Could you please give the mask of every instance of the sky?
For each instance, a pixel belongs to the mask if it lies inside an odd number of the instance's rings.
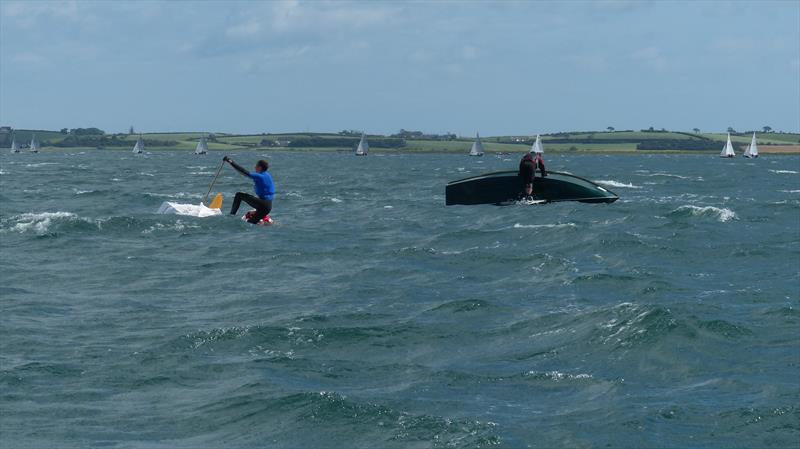
[[[132,125],[137,132],[193,131],[243,133],[361,130],[374,134],[390,134],[402,129],[462,135],[529,135],[562,131],[648,128],[711,132],[758,130],[765,126],[789,132],[800,132],[800,0],[762,1],[428,1],[424,2],[310,1],[1,1],[0,6],[0,125],[23,129],[100,128],[107,132],[127,132]]]

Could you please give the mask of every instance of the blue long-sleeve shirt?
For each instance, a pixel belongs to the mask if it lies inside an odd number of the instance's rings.
[[[274,184],[271,175],[266,171],[260,173],[256,172],[251,172],[247,174],[254,182],[254,189],[257,196],[262,199],[267,200],[273,200],[275,192]]]

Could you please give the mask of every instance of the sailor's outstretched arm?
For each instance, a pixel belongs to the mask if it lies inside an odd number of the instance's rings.
[[[235,169],[243,175],[249,177],[249,172],[227,156],[224,156],[223,159],[226,163],[227,162]]]

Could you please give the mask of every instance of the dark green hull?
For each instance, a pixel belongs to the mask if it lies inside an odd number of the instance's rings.
[[[505,204],[516,201],[522,189],[522,183],[516,171],[505,171],[485,174],[455,181],[448,183],[446,187],[446,205]],[[576,201],[588,203],[611,203],[617,200],[618,196],[605,188],[585,179],[569,174],[557,172],[548,172],[548,176],[542,178],[537,176],[534,180],[534,192],[536,199],[552,202],[561,201]]]

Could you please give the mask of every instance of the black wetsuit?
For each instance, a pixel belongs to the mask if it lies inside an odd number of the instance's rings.
[[[528,158],[523,158],[519,166],[519,175],[523,187],[528,184],[532,184],[536,167],[533,160]]]
[[[243,201],[255,209],[255,212],[247,221],[251,223],[256,224],[269,214],[272,208],[272,200],[265,200],[243,192],[237,192],[234,198],[231,209],[231,214],[236,214],[240,206],[241,201]]]
[[[242,201],[255,208],[255,212],[247,221],[253,224],[257,224],[272,211],[272,199],[260,198],[250,194],[242,192],[237,192],[232,203],[230,214],[236,214]],[[245,176],[252,178],[251,174],[245,169],[230,159],[229,163],[238,171]]]

